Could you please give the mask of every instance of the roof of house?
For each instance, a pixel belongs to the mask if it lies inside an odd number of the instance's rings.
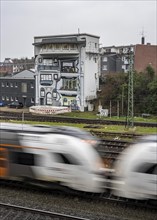
[[[23,70],[23,71],[16,74],[11,77],[14,78],[19,78],[17,79],[24,78],[32,78],[30,79],[34,78],[35,72],[28,70]]]
[[[46,36],[35,36],[34,39],[39,38],[46,38],[61,37],[73,37],[84,36],[84,35],[97,38],[101,38],[100,37],[92,34],[84,33],[76,33],[74,34],[68,34],[54,35],[48,36],[50,35]]]
[[[35,73],[33,70],[24,70],[16,74],[11,76],[2,77],[0,78],[4,78],[7,79],[5,78],[12,79],[34,79]]]

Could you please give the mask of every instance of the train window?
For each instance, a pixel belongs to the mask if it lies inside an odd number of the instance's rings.
[[[154,174],[154,170],[156,166],[155,164],[151,164],[149,168],[147,169],[145,173],[150,174]]]
[[[138,167],[136,168],[135,172],[143,173],[150,174],[156,174],[154,172],[157,165],[152,163],[145,163],[143,164],[142,164]]]
[[[157,163],[154,169],[153,174],[157,175]]]
[[[31,166],[35,165],[34,162],[34,154],[21,152],[12,152],[11,155],[11,159],[12,163],[24,165],[28,165]]]
[[[58,153],[54,153],[55,158],[57,158],[57,162],[71,165],[80,165],[80,164],[75,158],[74,159],[72,155],[68,154]]]
[[[3,168],[1,167],[6,167],[7,165],[7,161],[5,160],[1,160],[0,158],[0,167]]]

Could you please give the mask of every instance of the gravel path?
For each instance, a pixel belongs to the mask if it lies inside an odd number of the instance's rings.
[[[62,193],[59,194],[54,191],[34,191],[27,189],[17,189],[9,186],[0,186],[0,202],[12,204],[22,206],[45,210],[71,215],[87,218],[94,220],[110,219],[105,216],[115,216],[115,219],[120,218],[132,220],[157,220],[157,210],[146,210],[139,208],[127,207],[123,206],[125,205],[99,201],[92,199],[90,200],[78,198],[77,196],[69,196]]]

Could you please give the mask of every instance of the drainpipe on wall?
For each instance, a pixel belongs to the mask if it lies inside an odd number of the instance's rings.
[[[39,74],[37,68],[37,64],[35,64],[35,76],[34,74],[35,80],[35,105],[39,105],[39,85],[38,80]]]
[[[81,54],[82,50],[81,51],[82,47],[80,45],[80,58],[79,56],[80,64],[80,93],[81,101],[80,105],[81,103],[80,110],[81,111],[83,112],[84,110],[84,77],[82,69],[82,67],[84,64],[83,60],[82,62],[82,58]]]

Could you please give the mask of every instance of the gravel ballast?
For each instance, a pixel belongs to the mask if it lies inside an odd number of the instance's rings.
[[[97,199],[84,199],[77,196],[70,195],[63,193],[65,192],[56,193],[56,191],[40,190],[39,188],[36,190],[26,189],[22,189],[24,188],[19,189],[15,187],[6,186],[0,185],[0,202],[27,207],[38,209],[70,215],[72,215],[87,218],[92,220],[111,219],[106,216],[110,216],[122,219],[130,219],[128,220],[134,219],[145,220],[143,219],[149,220],[153,220],[157,219],[157,210],[150,210],[142,208],[134,207],[130,207],[120,204],[113,203],[105,201],[100,201]]]

